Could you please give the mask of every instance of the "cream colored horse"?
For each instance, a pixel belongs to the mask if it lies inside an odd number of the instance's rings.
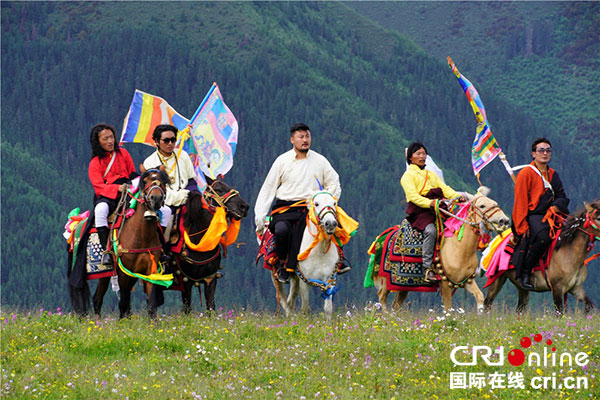
[[[463,287],[475,297],[478,311],[482,313],[484,297],[474,278],[478,265],[477,250],[482,225],[489,231],[501,232],[509,227],[510,221],[495,201],[488,197],[489,189],[485,187],[480,187],[475,196],[467,194],[470,204],[467,221],[462,238],[459,242],[457,235],[445,238],[440,251],[441,263],[443,267],[443,279],[440,283],[440,288],[444,309],[450,309],[452,305],[451,301],[453,289],[458,286]],[[386,288],[385,277],[377,275],[373,279],[382,308],[387,311],[387,299],[390,292]],[[398,291],[391,308],[399,311],[409,291]],[[438,266],[439,259],[435,259],[433,265]]]
[[[291,274],[289,295],[285,299],[283,284],[276,279],[273,270],[272,279],[277,291],[277,301],[287,316],[293,312],[298,294],[300,293],[302,306],[301,311],[305,313],[309,313],[309,291],[312,285],[320,288],[324,296],[324,311],[328,318],[332,315],[333,310],[332,301],[332,294],[335,290],[339,257],[336,245],[332,242],[333,234],[338,226],[337,215],[337,203],[334,197],[328,192],[322,191],[316,193],[309,205],[309,211],[314,206],[314,214],[317,218],[317,226],[310,218],[304,231],[299,253],[300,255],[311,246],[319,232],[319,224],[324,234],[322,238],[310,252],[306,259],[298,262],[297,273]]]

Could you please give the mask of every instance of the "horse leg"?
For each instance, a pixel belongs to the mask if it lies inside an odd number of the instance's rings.
[[[490,310],[493,302],[499,293],[505,283],[507,279],[507,273],[504,273],[498,277],[488,288],[486,296],[484,302],[484,310],[487,314]]]
[[[301,311],[306,315],[310,314],[309,296],[309,292],[310,286],[304,282],[301,282],[300,285],[301,307]]]
[[[552,291],[553,299],[555,307],[556,314],[558,315],[562,315],[564,310],[563,307],[563,296],[564,294],[562,288],[556,287],[554,287]]]
[[[440,288],[444,310],[449,311],[452,307],[452,290],[449,286],[446,281],[440,281]]]
[[[474,296],[477,305],[477,309],[478,313],[482,313],[484,308],[483,304],[484,300],[484,298],[483,294],[474,280],[470,281],[472,282],[467,282],[464,287],[467,292],[468,292]]]
[[[126,276],[119,276],[120,298],[119,302],[120,318],[121,319],[129,317],[131,314],[131,307],[130,303],[131,299],[131,292],[133,287],[137,281],[137,278],[130,278]]]
[[[408,291],[397,291],[396,295],[392,304],[392,310],[395,311],[400,311],[408,294]]]
[[[101,317],[101,310],[103,303],[103,299],[108,288],[110,283],[110,277],[107,277],[98,279],[98,284],[95,292],[93,297],[93,301],[94,311],[96,316],[96,320],[99,321]]]
[[[287,299],[287,303],[291,312],[293,312],[295,308],[296,302],[297,297],[299,292],[299,280],[297,276],[292,276],[290,279],[290,287]]]
[[[383,312],[387,312],[387,301],[389,293],[390,293],[385,286],[385,283],[378,288],[377,293],[379,302],[381,305]]]
[[[285,315],[289,316],[290,312],[290,308],[289,308],[283,287],[283,284],[276,279],[273,271],[271,277],[273,284],[276,290],[276,296],[277,306],[276,315],[279,311],[279,307],[283,308]]]
[[[184,289],[181,293],[182,299],[182,312],[185,314],[189,314],[191,311],[191,303],[192,289],[188,282],[184,282],[183,285]]]
[[[584,303],[584,311],[587,315],[594,307],[594,305],[585,292],[585,291],[581,285],[575,287],[569,291],[578,301],[580,301]]]
[[[215,295],[217,283],[217,279],[216,278],[211,280],[210,284],[206,285],[205,283],[204,287],[204,291],[207,311],[215,311],[216,308],[215,303]],[[201,291],[200,287],[199,285],[198,290]]]

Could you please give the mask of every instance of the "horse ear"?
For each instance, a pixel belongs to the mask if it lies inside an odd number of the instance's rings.
[[[588,203],[584,201],[584,205],[587,211],[589,212],[593,212],[593,210],[592,206]]]
[[[159,171],[163,171],[164,173],[165,169],[165,166],[166,165],[162,164],[159,166]]]
[[[140,167],[140,171],[142,174],[145,173],[147,171],[143,164],[140,164],[139,169]]]

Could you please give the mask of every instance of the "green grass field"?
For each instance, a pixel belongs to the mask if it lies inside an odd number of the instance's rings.
[[[3,309],[0,315],[1,335],[1,397],[7,399],[121,399],[208,399],[241,398],[294,399],[336,398],[341,399],[392,398],[465,399],[598,398],[600,365],[600,319],[597,314],[586,316],[577,311],[562,317],[541,313],[518,316],[511,312],[484,315],[466,314],[459,310],[444,314],[440,311],[404,312],[396,314],[383,314],[370,304],[363,309],[352,308],[337,313],[329,323],[319,314],[285,317],[242,310],[221,310],[211,316],[199,314],[163,316],[153,322],[139,314],[120,322],[113,314],[97,323],[91,318],[80,318],[57,310],[15,311]],[[503,358],[492,356],[491,360],[504,365],[489,366],[480,358],[475,366],[454,365],[450,353],[458,346],[468,346],[469,351],[458,349],[455,360],[462,362],[470,360],[473,345],[504,349]],[[544,357],[544,347],[549,358],[539,364],[514,366],[509,362],[511,349],[521,349],[528,358],[533,352]],[[520,346],[523,337],[531,338],[532,345],[526,348]],[[565,389],[563,383],[579,384],[580,389]],[[551,347],[555,347],[555,361],[553,365]],[[542,341],[536,342],[534,334],[541,334]],[[573,357],[569,367],[565,353]]]

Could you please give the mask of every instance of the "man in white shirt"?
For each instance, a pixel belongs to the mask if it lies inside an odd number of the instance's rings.
[[[160,209],[162,217],[160,222],[163,229],[167,227],[174,208],[185,204],[189,191],[196,189],[194,168],[191,160],[188,154],[183,150],[175,152],[175,145],[177,138],[177,128],[171,125],[163,124],[156,127],[153,133],[153,138],[156,145],[156,151],[144,160],[143,165],[145,169],[158,168],[162,165],[169,176],[170,182],[166,187],[166,192],[165,205]],[[170,250],[168,243],[163,243],[165,254]],[[160,262],[168,261],[168,257],[162,256]]]
[[[289,272],[295,271],[300,244],[306,223],[307,206],[294,206],[297,202],[309,199],[312,194],[321,188],[331,193],[334,197],[339,198],[341,191],[338,175],[324,156],[310,150],[311,142],[311,135],[309,127],[301,122],[290,127],[290,142],[293,146],[291,150],[280,155],[273,164],[262,186],[257,198],[255,206],[255,218],[256,230],[259,235],[263,234],[265,227],[265,220],[270,210],[281,210],[274,213],[269,224],[269,230],[275,235],[275,244],[278,260],[276,265],[277,279],[281,282],[285,283],[289,282]],[[340,273],[350,271],[350,267],[347,261]],[[275,198],[275,203],[271,209],[271,204]]]

